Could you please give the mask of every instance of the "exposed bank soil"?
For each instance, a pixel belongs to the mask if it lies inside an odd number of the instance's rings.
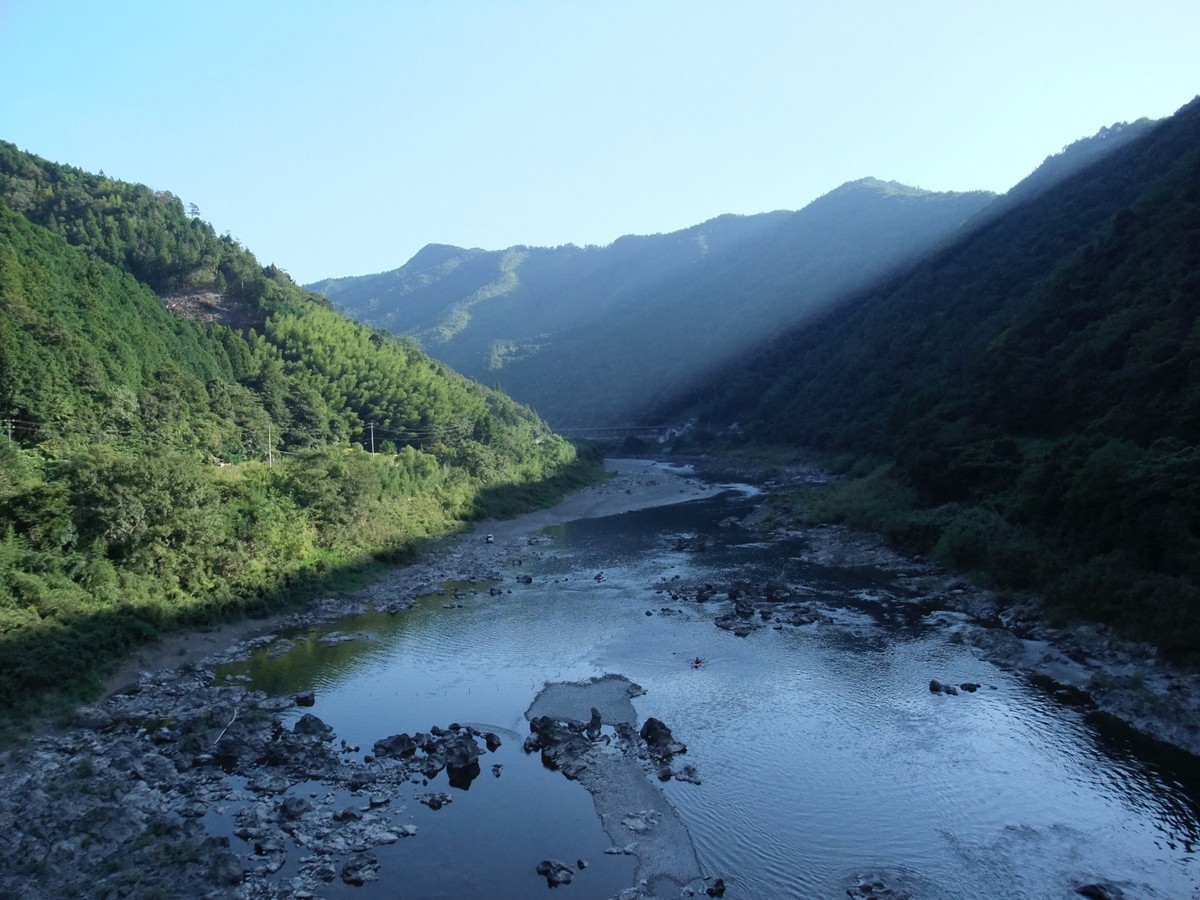
[[[73,725],[34,735],[25,747],[0,754],[0,898],[114,897],[319,898],[328,883],[358,884],[387,876],[372,850],[395,841],[422,839],[396,799],[444,769],[453,784],[476,776],[498,738],[444,721],[417,735],[381,735],[366,759],[311,713],[284,728],[279,714],[312,701],[306,697],[270,697],[214,675],[220,664],[247,658],[257,647],[287,648],[286,631],[324,624],[369,609],[398,612],[449,583],[494,584],[507,559],[540,553],[536,531],[554,523],[710,496],[720,488],[642,461],[612,461],[613,479],[571,496],[556,508],[507,521],[480,524],[444,549],[350,596],[324,599],[301,613],[174,638],[143,654],[110,682],[115,692],[78,712]],[[772,532],[764,503],[742,523],[761,530],[764,538],[801,536],[814,562],[879,567],[892,574],[900,600],[995,662],[1044,676],[1145,732],[1194,753],[1200,752],[1197,678],[1158,665],[1148,648],[1123,642],[1094,625],[1057,630],[1040,623],[1036,597],[1004,601],[923,560],[899,556],[872,537],[836,527]],[[700,780],[665,724],[649,718],[638,729],[630,698],[637,687],[614,674],[584,685],[547,685],[528,712],[532,734],[526,746],[587,787],[615,851],[636,856],[638,881],[620,897],[676,897],[718,892],[716,881],[704,881],[686,830],[654,782],[655,777]],[[804,624],[823,615],[785,585],[691,585],[688,600],[712,603],[717,624],[733,631]],[[763,486],[767,493],[824,476],[800,467],[778,473]],[[211,835],[204,824],[209,813],[236,811],[235,839]],[[548,879],[568,876],[571,864],[529,860]],[[417,801],[432,806],[450,797],[428,789]]]

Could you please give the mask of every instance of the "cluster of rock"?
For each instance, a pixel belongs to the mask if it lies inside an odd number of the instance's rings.
[[[602,739],[607,744],[615,738],[617,748],[625,748],[632,746],[633,728],[625,723],[618,723],[614,726],[612,735],[602,734],[601,715],[593,706],[591,718],[587,724],[577,720],[558,720],[545,715],[533,717],[530,721],[530,734],[524,741],[523,748],[526,753],[540,752],[543,765],[559,771],[569,779],[577,779],[588,764],[586,757],[594,744]]]
[[[699,784],[700,780],[695,767],[674,759],[679,755],[687,753],[686,746],[674,738],[669,727],[655,717],[648,717],[639,730],[624,722],[618,722],[605,732],[599,710],[593,707],[591,718],[587,723],[577,720],[562,720],[543,715],[530,719],[530,734],[522,746],[526,753],[540,752],[543,765],[560,772],[569,779],[578,779],[593,761],[590,755],[600,744],[627,756],[636,756],[644,760],[661,781],[672,779]]]
[[[950,696],[958,695],[960,691],[967,693],[975,693],[983,687],[980,683],[964,682],[957,686],[949,683],[945,683],[941,682],[936,679],[931,679],[929,686],[930,692],[936,694],[940,693]],[[995,686],[989,686],[993,691]]]
[[[455,725],[411,736],[400,734],[381,739],[362,760],[319,717],[305,712],[287,726],[282,714],[313,697],[275,698],[237,686],[215,686],[211,670],[146,678],[138,687],[81,710],[73,727],[33,739],[28,746],[0,753],[0,896],[18,898],[61,896],[294,897],[317,896],[322,885],[337,879],[357,885],[376,878],[379,865],[371,849],[416,835],[416,826],[399,820],[401,789],[424,783],[444,768],[452,784],[463,786],[479,774],[481,754],[501,746],[498,736]],[[211,810],[232,819],[232,836],[210,834],[203,821]],[[281,884],[273,878],[291,858],[296,873]],[[297,786],[321,781],[325,792],[303,793]]]
[[[738,636],[746,636],[759,628],[809,625],[827,618],[817,603],[798,594],[790,586],[775,582],[756,584],[739,580],[721,589],[710,582],[692,586],[679,583],[677,575],[672,580],[655,586],[655,593],[668,595],[674,602],[718,603],[727,601],[730,605],[713,619],[716,625]]]
[[[411,773],[419,773],[427,781],[445,769],[450,786],[465,789],[480,773],[481,749],[475,738],[483,738],[487,752],[495,752],[501,745],[500,737],[491,732],[483,732],[454,723],[444,730],[435,726],[427,733],[421,733],[411,736],[406,733],[396,734],[375,742],[372,754],[363,758],[366,763],[384,759],[405,761],[405,769]],[[426,803],[433,808],[439,808],[441,804]]]
[[[685,534],[676,536],[671,543],[672,550],[679,552],[699,553],[707,551],[711,546],[711,541],[707,536],[698,534]]]
[[[676,756],[687,752],[686,746],[675,739],[669,727],[655,717],[648,717],[639,731],[645,758],[652,762],[657,777],[662,781],[674,779],[699,784],[700,780],[694,766],[675,760]]]
[[[576,873],[576,869],[558,860],[547,859],[540,861],[536,867],[537,874],[545,878],[549,887],[556,887],[571,883]],[[577,864],[579,868],[586,868],[586,863],[580,859]]]

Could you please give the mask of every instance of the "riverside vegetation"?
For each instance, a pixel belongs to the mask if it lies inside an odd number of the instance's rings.
[[[0,537],[0,713],[11,716],[35,711],[50,692],[78,696],[95,689],[100,675],[124,654],[165,630],[269,610],[304,594],[304,588],[401,556],[424,538],[448,533],[463,520],[542,505],[597,474],[596,462],[550,431],[533,412],[427,358],[414,344],[347,321],[273,265],[263,266],[233,238],[217,234],[175,196],[46,161],[0,141]]]

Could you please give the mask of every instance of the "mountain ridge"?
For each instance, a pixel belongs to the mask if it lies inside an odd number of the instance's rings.
[[[313,283],[342,311],[374,326],[409,335],[456,369],[501,386],[555,423],[584,415],[594,424],[617,424],[637,418],[662,397],[646,393],[651,384],[674,390],[696,377],[697,371],[773,332],[814,306],[928,248],[984,207],[993,197],[985,192],[935,192],[869,178],[841,185],[799,211],[780,210],[746,216],[726,214],[666,235],[624,235],[606,246],[514,247],[492,252],[430,244],[400,268],[376,275]],[[729,338],[724,344],[713,340],[708,330]]]

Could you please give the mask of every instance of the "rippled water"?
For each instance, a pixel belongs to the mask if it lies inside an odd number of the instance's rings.
[[[658,716],[686,745],[704,783],[662,786],[689,827],[705,872],[726,878],[729,898],[836,897],[859,875],[877,873],[919,898],[1070,898],[1079,883],[1105,881],[1132,898],[1200,897],[1197,760],[1117,730],[1101,733],[1084,714],[1023,677],[984,662],[937,627],[894,610],[887,576],[870,569],[832,569],[800,562],[798,545],[760,543],[752,533],[718,522],[745,511],[746,500],[732,491],[714,499],[557,526],[505,568],[501,598],[476,588],[451,609],[446,597],[428,597],[406,614],[364,616],[333,627],[368,636],[328,647],[311,635],[285,656],[258,655],[246,669],[257,686],[280,694],[313,687],[319,699],[314,712],[334,727],[339,738],[367,749],[381,736],[459,721],[499,731],[506,743],[467,791],[437,813],[405,799],[419,835],[377,851],[386,881],[361,888],[331,887],[329,896],[414,897],[527,897],[547,890],[533,870],[540,858],[586,859],[590,864],[564,892],[577,899],[611,897],[634,878],[631,859],[602,853],[608,845],[585,790],[521,753],[526,709],[544,683],[619,672],[647,689],[634,703],[641,717]],[[741,639],[712,625],[719,605],[674,603],[654,588],[678,575],[682,581],[784,580],[837,608],[837,623],[759,630]],[[704,554],[674,551],[674,534],[707,533],[714,543]],[[950,697],[929,692],[929,680],[983,683],[980,692]]]

